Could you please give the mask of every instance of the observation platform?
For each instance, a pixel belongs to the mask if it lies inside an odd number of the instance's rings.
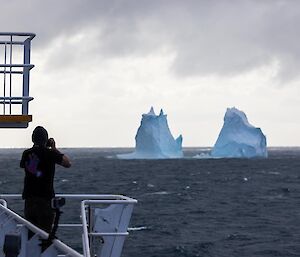
[[[32,121],[32,115],[29,115],[29,102],[34,98],[29,96],[30,70],[35,66],[30,63],[31,49],[31,42],[35,35],[36,34],[31,33],[1,32],[0,33],[0,128],[27,128],[30,121]]]

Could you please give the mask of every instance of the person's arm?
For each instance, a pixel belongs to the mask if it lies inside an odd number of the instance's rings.
[[[66,168],[70,168],[71,167],[71,163],[69,158],[64,153],[62,160],[61,165]]]
[[[25,152],[23,152],[22,157],[20,163],[20,168],[25,168]]]
[[[60,154],[64,155],[62,157],[62,161],[59,163],[58,164],[66,168],[70,168],[71,166],[71,162],[67,155],[61,153],[56,147],[56,144],[54,139],[52,138],[50,138],[47,143],[47,146],[53,150],[55,152],[59,154]]]

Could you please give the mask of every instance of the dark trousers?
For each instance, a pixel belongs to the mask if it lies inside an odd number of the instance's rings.
[[[32,198],[25,199],[25,206],[24,210],[25,218],[26,219],[35,225],[48,233],[52,232],[51,231],[54,218],[54,211],[51,207],[51,199],[47,199],[38,197],[30,197]]]

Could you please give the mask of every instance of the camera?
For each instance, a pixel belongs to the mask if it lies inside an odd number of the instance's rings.
[[[50,148],[51,146],[51,142],[48,138],[46,145],[46,147]]]
[[[52,197],[51,206],[53,209],[58,209],[65,205],[65,198],[61,197],[54,197],[53,199]]]
[[[55,147],[55,142],[53,138],[49,138],[46,143],[46,147],[49,148],[51,148]]]

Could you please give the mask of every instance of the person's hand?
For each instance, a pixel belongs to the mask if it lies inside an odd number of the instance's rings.
[[[54,138],[49,138],[47,144],[48,147],[52,149],[56,149],[56,144]]]

